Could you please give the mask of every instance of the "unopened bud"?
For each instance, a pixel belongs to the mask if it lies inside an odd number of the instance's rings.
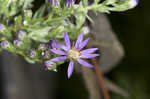
[[[37,52],[36,51],[32,49],[31,51],[30,49],[30,54],[28,55],[32,58],[34,58],[37,54]]]
[[[26,32],[21,30],[18,30],[16,33],[19,39],[22,40],[23,40],[26,34]]]
[[[7,40],[3,40],[3,42],[2,40],[0,44],[3,49],[4,47],[4,49],[9,47],[9,42]]]
[[[133,8],[137,6],[139,2],[139,0],[129,0],[130,9],[131,8]]]
[[[15,39],[13,42],[15,46],[19,47],[22,43],[22,41],[18,39]]]
[[[45,43],[41,43],[43,44],[40,44],[38,48],[39,48],[39,50],[45,51],[48,47],[49,46]]]
[[[44,64],[46,67],[47,68],[52,67],[53,66],[53,62],[50,60],[48,60],[44,62]]]
[[[45,51],[44,53],[43,51],[43,56],[46,60],[47,59],[51,56],[50,55],[49,51]]]

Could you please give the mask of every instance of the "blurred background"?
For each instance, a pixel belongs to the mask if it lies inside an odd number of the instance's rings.
[[[140,0],[139,5],[135,8],[131,10],[125,12],[119,13],[113,13],[109,15],[109,19],[113,28],[113,29],[117,35],[120,41],[124,47],[125,52],[125,56],[118,66],[114,69],[108,74],[114,82],[118,84],[122,87],[129,92],[130,96],[129,98],[125,98],[121,97],[118,95],[112,94],[112,97],[115,99],[149,99],[150,97],[149,92],[150,88],[149,85],[150,79],[149,74],[150,62],[149,64],[150,57],[149,59],[150,51],[149,53],[150,48],[149,44],[150,42],[150,38],[149,40],[150,35],[150,31],[149,26],[150,22],[149,20],[150,14],[148,13],[149,5],[148,5],[150,2],[146,0]]]
[[[150,48],[149,44],[150,40],[150,29],[149,27],[150,23],[149,19],[150,15],[149,11],[150,7],[149,5],[150,1],[146,0],[141,0],[136,8],[123,12],[113,12],[110,14],[106,14],[106,16],[99,16],[96,21],[101,20],[105,17],[104,20],[108,18],[110,26],[113,32],[113,33],[109,35],[115,35],[118,41],[114,41],[119,43],[118,47],[122,46],[122,53],[119,58],[117,62],[114,63],[109,60],[103,58],[105,55],[113,60],[113,58],[119,56],[117,52],[116,52],[114,57],[110,54],[106,55],[105,48],[101,47],[100,48],[105,51],[101,51],[102,59],[100,57],[100,63],[102,60],[102,66],[108,65],[108,63],[112,64],[113,68],[109,68],[109,70],[105,73],[105,77],[114,83],[118,87],[122,89],[126,95],[116,93],[113,89],[110,92],[111,99],[150,99],[150,93],[149,95],[150,87],[149,85],[150,81],[149,72],[150,66],[149,59],[150,51],[149,53]],[[10,54],[10,53],[3,51],[0,55],[0,88],[1,90],[0,99],[88,99],[90,94],[90,88],[88,83],[87,85],[88,79],[83,75],[87,73],[82,73],[84,69],[78,68],[75,70],[78,72],[74,72],[71,78],[72,79],[68,79],[66,74],[68,63],[62,65],[58,67],[58,73],[45,70],[42,64],[28,64],[22,57]],[[42,3],[42,0],[38,0],[35,4],[37,5],[34,9],[38,8],[38,4]],[[103,37],[103,39],[100,38],[100,41],[103,41],[107,37]],[[90,99],[104,99],[96,97]],[[110,46],[108,51],[113,50]],[[99,25],[97,22],[97,26],[104,27]],[[93,84],[94,80],[89,84]],[[88,76],[89,78],[95,76]],[[96,93],[95,90],[92,92]],[[104,32],[103,34],[108,34]],[[101,36],[101,33],[98,34]]]

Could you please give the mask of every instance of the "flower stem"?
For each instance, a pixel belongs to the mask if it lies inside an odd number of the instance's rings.
[[[99,85],[100,85],[102,93],[103,93],[104,99],[110,99],[110,97],[108,91],[106,87],[106,85],[103,74],[100,67],[98,62],[96,58],[92,58],[92,62],[94,66],[95,72],[97,76]],[[90,47],[89,45],[88,47]]]
[[[105,83],[103,75],[99,66],[96,58],[93,58],[92,61],[93,65],[94,63],[94,67],[97,77],[98,77],[98,81],[104,96],[104,99],[110,99],[110,97],[106,87],[106,83]]]

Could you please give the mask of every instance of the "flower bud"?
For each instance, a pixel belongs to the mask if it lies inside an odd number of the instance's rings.
[[[53,62],[50,60],[48,60],[44,62],[44,64],[46,67],[47,68],[52,67],[53,66]]]
[[[32,17],[32,11],[30,10],[24,10],[25,16],[28,17]]]
[[[18,39],[15,39],[13,42],[15,46],[19,47],[22,43],[22,41]]]
[[[32,49],[33,50],[30,50],[29,56],[32,58],[36,57],[37,53],[36,51]]]
[[[21,40],[23,40],[26,34],[26,32],[21,30],[18,30],[16,33],[18,38]]]
[[[38,48],[39,48],[39,50],[45,51],[48,47],[46,43],[41,43],[43,44],[40,44]]]
[[[3,31],[5,27],[4,26],[3,24],[0,24],[0,31]]]
[[[45,51],[43,54],[43,56],[46,60],[47,59],[51,56],[50,55],[49,51]]]
[[[84,31],[84,35],[86,35],[90,33],[90,30],[88,26],[85,27],[83,33]]]
[[[130,9],[131,8],[133,8],[137,6],[139,2],[139,0],[129,0]]]
[[[9,47],[9,42],[7,40],[3,40],[3,42],[2,40],[0,44],[3,49],[4,47],[4,49]]]
[[[3,28],[3,24],[0,24],[0,30],[4,29]]]

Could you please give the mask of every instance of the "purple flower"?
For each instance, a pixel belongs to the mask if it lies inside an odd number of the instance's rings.
[[[22,43],[22,41],[18,39],[15,39],[13,42],[15,46],[19,47]]]
[[[69,8],[73,5],[74,1],[75,0],[67,0],[66,6]]]
[[[26,34],[26,32],[21,30],[18,30],[16,33],[18,38],[22,40],[23,40]]]
[[[68,59],[70,59],[70,61],[68,69],[68,78],[70,78],[72,74],[74,67],[74,62],[76,61],[82,65],[90,68],[94,68],[92,67],[94,66],[88,63],[84,60],[82,59],[87,59],[97,57],[95,56],[99,56],[99,54],[92,54],[97,50],[99,49],[97,48],[90,48],[85,50],[81,50],[85,47],[89,40],[89,38],[88,38],[83,41],[83,39],[84,33],[82,32],[77,39],[76,43],[71,48],[71,45],[69,37],[66,31],[64,34],[65,45],[62,45],[60,46],[64,51],[56,49],[50,49],[52,52],[57,54],[62,55],[62,56],[54,58],[48,61],[57,62]]]
[[[52,49],[56,49],[60,48],[65,47],[64,45],[60,44],[58,44],[56,40],[50,40],[49,44],[49,48]]]
[[[58,7],[59,3],[59,1],[57,0],[49,0],[50,3],[52,7]]]
[[[6,48],[9,47],[9,42],[7,40],[3,40],[3,42],[2,40],[0,44],[2,48]]]

